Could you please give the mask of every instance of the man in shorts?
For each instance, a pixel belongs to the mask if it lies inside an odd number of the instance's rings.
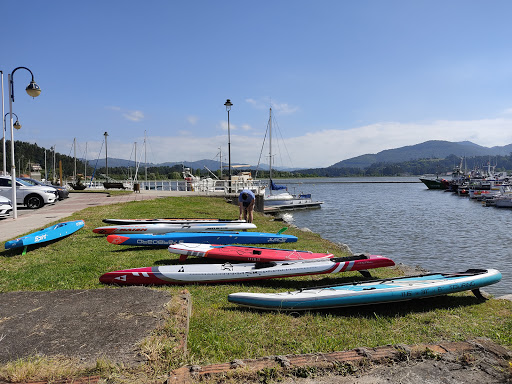
[[[255,195],[252,191],[248,189],[244,189],[240,194],[238,199],[239,203],[239,221],[243,217],[248,223],[252,223],[253,219],[253,211],[255,203]]]

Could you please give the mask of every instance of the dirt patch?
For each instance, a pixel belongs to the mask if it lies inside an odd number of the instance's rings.
[[[130,366],[146,360],[136,352],[136,344],[161,324],[166,313],[164,306],[172,299],[168,292],[141,287],[124,287],[120,289],[69,290],[46,292],[10,292],[0,294],[0,363],[37,355],[78,357],[84,365],[94,364],[100,358]]]

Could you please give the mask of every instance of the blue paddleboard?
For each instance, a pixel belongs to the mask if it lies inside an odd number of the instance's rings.
[[[423,298],[470,290],[479,295],[478,288],[499,282],[502,276],[498,270],[492,269],[487,270],[471,269],[464,272],[452,273],[435,273],[416,276],[377,280],[321,287],[307,288],[292,292],[272,293],[233,293],[228,296],[228,301],[239,305],[261,309],[284,310],[308,310],[394,302]]]
[[[84,225],[84,220],[75,220],[77,221],[62,222],[39,231],[30,234],[26,236],[5,242],[5,249],[9,249],[22,247],[34,244],[38,244],[58,239],[69,235],[81,229]]]
[[[160,235],[144,234],[111,235],[107,236],[107,241],[114,244],[150,246],[166,246],[180,242],[195,243],[220,244],[259,244],[280,243],[295,242],[299,239],[295,236],[278,233],[246,232],[224,231],[212,231],[210,232],[172,232]]]

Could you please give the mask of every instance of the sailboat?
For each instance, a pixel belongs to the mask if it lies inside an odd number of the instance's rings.
[[[74,169],[73,178],[71,183],[67,183],[74,189],[72,190],[84,190],[86,187],[86,185],[82,183],[80,178],[78,178],[77,171],[77,167],[76,146],[76,138],[73,139],[74,157]]]
[[[311,194],[305,194],[301,193],[297,195],[292,194],[288,191],[286,186],[275,184],[272,178],[272,165],[273,161],[272,148],[272,109],[270,107],[268,128],[269,136],[269,187],[265,189],[264,202],[264,212],[292,209],[320,208],[323,202],[312,200]]]

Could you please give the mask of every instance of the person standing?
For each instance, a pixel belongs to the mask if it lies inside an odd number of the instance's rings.
[[[253,213],[255,202],[255,195],[252,191],[248,189],[244,189],[239,195],[238,202],[239,200],[239,221],[243,217],[248,223],[252,223],[253,219]]]

